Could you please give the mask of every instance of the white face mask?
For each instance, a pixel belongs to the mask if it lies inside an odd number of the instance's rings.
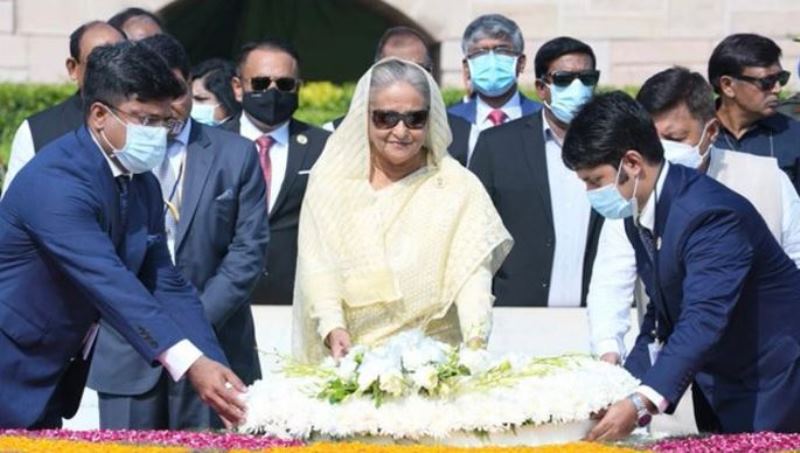
[[[699,145],[703,142],[707,134],[708,126],[707,124],[700,139],[696,145],[690,145],[685,143],[669,140],[662,139],[661,143],[664,150],[664,156],[670,163],[677,164],[696,169],[700,167],[713,148],[713,144],[709,146],[705,152],[701,152]]]

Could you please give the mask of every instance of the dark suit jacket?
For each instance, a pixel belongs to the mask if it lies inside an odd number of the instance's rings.
[[[480,179],[489,193],[506,227],[515,241],[514,247],[494,278],[493,286],[497,306],[547,306],[555,245],[555,234],[552,217],[551,199],[548,179],[545,146],[541,114],[527,116],[483,131],[478,140],[469,167]],[[587,247],[582,268],[574,270],[582,273],[582,306],[584,306],[603,218],[592,210],[588,230]]]
[[[40,151],[43,147],[59,137],[80,127],[84,122],[83,104],[80,92],[79,91],[62,102],[52,107],[33,115],[27,119],[33,141],[35,153]]]
[[[276,305],[292,305],[297,255],[297,239],[300,210],[308,179],[308,173],[320,155],[330,134],[320,128],[292,119],[289,128],[290,137],[286,175],[275,203],[269,214],[270,238],[267,255],[267,267],[266,274],[258,283],[253,293],[252,298],[254,304]],[[238,134],[240,130],[240,117],[238,116],[220,126]]]
[[[128,195],[127,228],[123,229],[119,191],[107,161],[86,128],[82,127],[50,144],[20,171],[15,182],[0,203],[0,373],[0,428],[30,427],[55,407],[61,416],[71,417],[77,409],[86,377],[85,372],[72,372],[76,368],[88,368],[80,354],[85,337],[91,325],[101,317],[119,331],[148,364],[155,364],[158,356],[181,339],[188,339],[210,358],[227,364],[195,291],[172,264],[165,240],[163,210],[160,187],[152,174],[135,175],[129,183]],[[66,383],[67,376],[76,377]]]
[[[183,197],[175,242],[176,266],[198,291],[206,313],[232,369],[247,385],[261,377],[249,298],[258,278],[263,274],[269,232],[266,213],[265,186],[257,157],[251,142],[235,134],[192,121],[186,154],[186,172],[183,184]],[[152,389],[161,378],[162,368],[151,368],[114,329],[104,322],[96,347],[88,385],[97,391],[117,395],[140,395]]]
[[[468,101],[456,103],[448,108],[448,113],[462,118],[470,124],[476,124],[477,106],[477,95],[473,95]],[[520,92],[520,104],[522,113],[522,117],[535,114],[541,110],[542,106],[539,102],[533,101]]]
[[[800,426],[800,312],[797,305],[800,292],[800,272],[771,234],[763,219],[746,199],[710,178],[683,166],[671,165],[656,205],[655,244],[661,244],[653,265],[631,220],[626,220],[626,231],[636,253],[637,269],[651,300],[636,343],[625,365],[627,369],[670,402],[672,410],[692,380],[705,396],[723,432],[786,431],[796,432]],[[658,336],[666,342],[654,366],[650,366],[648,346],[653,340],[652,332],[658,320]]]

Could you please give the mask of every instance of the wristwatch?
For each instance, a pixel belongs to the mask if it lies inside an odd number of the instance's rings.
[[[632,403],[637,411],[637,415],[638,419],[637,423],[639,427],[644,427],[648,425],[652,420],[652,416],[647,408],[646,403],[638,393],[634,393],[628,396],[628,398]]]

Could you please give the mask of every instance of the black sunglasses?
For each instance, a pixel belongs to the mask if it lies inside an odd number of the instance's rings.
[[[373,110],[371,116],[373,125],[379,129],[393,129],[401,120],[408,129],[421,129],[425,127],[429,114],[428,110],[411,111],[403,113],[395,111],[377,110]]]
[[[300,86],[300,80],[298,79],[287,77],[274,78],[264,76],[266,77],[254,77],[250,79],[251,85],[253,91],[265,91],[269,89],[274,82],[275,85],[278,90],[286,92],[293,92]]]
[[[579,79],[585,86],[594,86],[598,83],[600,75],[600,71],[596,70],[587,70],[576,72],[564,71],[559,71],[549,74],[548,77],[554,85],[561,87],[568,87],[575,79]]]
[[[732,76],[733,78],[754,84],[762,91],[768,91],[773,89],[776,83],[779,83],[781,87],[786,85],[791,75],[790,71],[782,70],[780,72],[759,78],[744,75]]]

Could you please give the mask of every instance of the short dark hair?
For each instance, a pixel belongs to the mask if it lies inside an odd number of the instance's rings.
[[[88,59],[82,93],[84,97],[84,108],[87,115],[93,103],[98,102],[113,106],[130,99],[143,101],[174,99],[184,94],[186,88],[177,79],[164,60],[153,51],[145,46],[127,41],[111,45],[99,46],[92,51]]]
[[[742,33],[728,36],[716,46],[709,60],[708,67],[708,78],[716,93],[720,94],[720,77],[725,76],[740,76],[746,67],[766,67],[779,63],[782,53],[781,49],[772,39],[756,34]]]
[[[659,163],[663,161],[663,149],[655,127],[648,113],[632,98],[621,90],[596,96],[585,105],[570,124],[563,144],[562,158],[566,166],[573,170],[593,168],[606,164],[617,168],[627,150],[637,150],[649,163]]]
[[[550,64],[557,59],[567,54],[578,53],[588,55],[592,61],[592,68],[596,68],[596,57],[591,47],[586,43],[570,37],[558,37],[543,44],[536,53],[534,61],[535,78],[542,79],[547,74]]]
[[[204,61],[192,68],[191,75],[191,80],[201,79],[204,87],[210,92],[214,94],[225,111],[227,116],[232,116],[237,114],[241,111],[241,106],[236,100],[231,83],[232,78],[237,74],[233,63],[223,59],[215,58]]]
[[[390,40],[397,38],[407,38],[416,39],[420,41],[426,49],[426,64],[431,65],[431,57],[427,41],[421,32],[410,27],[402,26],[396,26],[386,30],[379,40],[376,49],[375,60],[376,62],[383,58],[383,54],[384,48]]]
[[[283,52],[291,56],[295,61],[299,72],[301,61],[298,53],[294,47],[287,41],[279,38],[270,37],[257,41],[249,42],[243,45],[240,51],[236,61],[237,72],[241,75],[241,70],[249,55],[253,51],[258,49],[269,50],[273,50]]]
[[[108,25],[107,23],[97,20],[91,21],[81,25],[70,34],[69,41],[69,51],[72,58],[78,62],[80,62],[81,46],[81,41],[86,32],[97,26],[104,25]],[[120,32],[120,33],[124,39],[125,37],[124,33]],[[114,29],[119,32],[115,27]]]
[[[704,124],[715,117],[715,106],[711,87],[700,74],[683,67],[676,66],[660,72],[646,80],[637,95],[636,99],[648,112],[652,116],[658,115],[677,107],[681,104],[685,104],[691,115]]]
[[[177,39],[170,35],[166,34],[158,34],[142,39],[139,43],[151,50],[162,58],[171,69],[176,69],[180,71],[184,78],[188,81],[190,74],[190,63],[189,58],[183,46]]]
[[[165,29],[163,23],[159,17],[151,12],[141,8],[135,7],[127,8],[112,16],[107,22],[108,24],[113,26],[122,32],[125,23],[132,18],[140,16],[144,16],[155,22],[161,29]]]

